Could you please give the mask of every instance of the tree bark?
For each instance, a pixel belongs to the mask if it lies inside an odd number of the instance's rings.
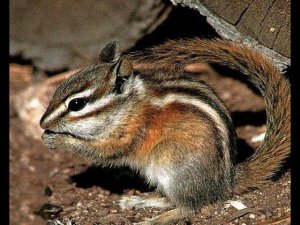
[[[257,0],[184,0],[171,0],[174,5],[183,5],[198,10],[201,15],[206,16],[209,24],[214,27],[214,28],[221,37],[246,44],[247,45],[258,50],[274,61],[276,66],[282,71],[290,65],[290,0],[265,0],[263,1]]]

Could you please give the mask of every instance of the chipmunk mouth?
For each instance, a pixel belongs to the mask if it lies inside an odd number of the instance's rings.
[[[62,139],[63,141],[65,137],[66,138],[78,139],[81,137],[78,137],[68,132],[58,132],[53,130],[47,129],[43,132],[43,133],[41,137],[44,144],[45,145],[50,149],[53,150],[62,148],[64,144],[62,144]]]
[[[59,132],[48,129],[46,129],[43,134],[43,136],[50,136],[59,135],[63,135],[70,136],[77,139],[82,139],[82,138],[78,136],[68,132]]]
[[[58,133],[56,132],[55,132],[49,129],[46,129],[44,132],[44,134],[49,135]]]

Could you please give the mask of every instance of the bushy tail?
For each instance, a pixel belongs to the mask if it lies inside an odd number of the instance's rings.
[[[241,192],[256,188],[265,183],[279,170],[283,163],[290,153],[290,86],[288,81],[272,64],[269,60],[257,52],[243,45],[223,40],[208,40],[195,39],[191,40],[181,40],[171,41],[143,52],[132,54],[130,57],[134,58],[137,65],[141,69],[152,69],[157,68],[177,71],[192,63],[202,62],[222,65],[239,71],[246,75],[251,82],[259,89],[265,101],[267,118],[267,132],[263,143],[257,150],[253,156],[246,161],[238,165],[236,171],[237,179],[236,192]]]

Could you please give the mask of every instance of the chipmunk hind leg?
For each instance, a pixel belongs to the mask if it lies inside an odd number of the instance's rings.
[[[168,208],[173,206],[169,200],[167,198],[163,197],[151,197],[145,198],[137,196],[132,196],[126,197],[128,196],[122,196],[118,202],[119,206],[123,209],[140,208],[145,208],[149,207],[158,208]]]
[[[193,211],[183,210],[179,208],[175,208],[155,217],[148,220],[142,222],[134,223],[134,225],[167,225],[178,222],[179,220],[186,219],[194,213]]]
[[[154,197],[144,198],[137,196],[123,196],[118,202],[119,206],[123,209],[134,208],[145,208],[149,207],[158,208],[169,208],[173,206],[175,206],[165,197]],[[170,210],[160,215],[142,222],[135,223],[133,224],[140,225],[161,225],[174,223],[182,219],[184,219],[191,215],[193,211],[191,210],[184,210],[177,208]]]

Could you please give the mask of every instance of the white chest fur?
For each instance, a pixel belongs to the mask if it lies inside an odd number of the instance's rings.
[[[148,181],[151,185],[156,185],[161,189],[163,189],[167,193],[171,185],[172,179],[172,171],[170,167],[165,167],[167,166],[162,167],[158,167],[155,163],[151,163],[146,169],[145,171],[145,175]]]

